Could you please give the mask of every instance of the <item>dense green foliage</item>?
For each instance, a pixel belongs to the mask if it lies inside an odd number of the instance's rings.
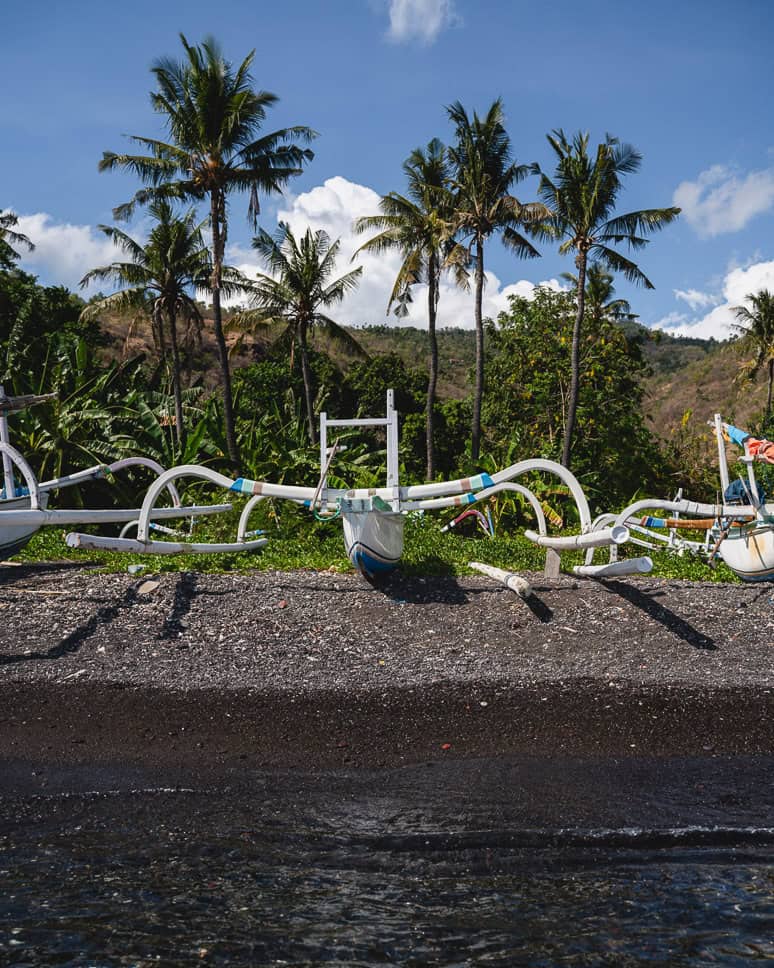
[[[497,325],[489,326],[490,357],[487,364],[487,382],[499,389],[487,397],[484,414],[487,442],[501,464],[511,454],[541,456],[557,460],[561,452],[571,378],[571,348],[575,307],[573,295],[539,288],[533,301],[511,296],[511,311],[499,315]],[[637,491],[657,493],[664,476],[663,460],[645,425],[641,407],[645,366],[638,342],[628,340],[618,325],[603,316],[587,329],[582,338],[580,357],[580,391],[574,472],[594,502],[608,509],[628,502]]]

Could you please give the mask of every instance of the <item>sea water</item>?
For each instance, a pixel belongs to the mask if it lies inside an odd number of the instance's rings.
[[[328,777],[267,776],[247,787],[54,791],[0,800],[0,965],[133,965],[649,965],[748,965],[774,959],[774,827],[715,823],[647,826],[525,825],[520,808],[481,796],[465,797],[452,789],[445,805],[431,799],[428,786],[396,790],[390,782],[331,783]],[[436,796],[449,782],[431,786]]]

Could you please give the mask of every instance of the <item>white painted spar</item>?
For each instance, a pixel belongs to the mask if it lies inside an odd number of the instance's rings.
[[[124,523],[139,519],[141,509],[116,508],[112,509],[37,509],[33,510],[28,508],[0,511],[0,522],[3,526],[10,525],[20,525],[33,526],[36,530],[44,526],[60,526],[76,524],[101,524]],[[231,509],[231,504],[153,508],[151,512],[151,520],[163,520],[221,513]]]
[[[757,513],[756,508],[750,505],[734,505],[701,503],[684,500],[643,499],[631,504],[618,514],[615,519],[615,525],[626,525],[638,512],[651,509],[656,510],[665,510],[697,517],[747,517],[754,518]]]
[[[3,499],[10,501],[24,495],[17,490],[12,468],[16,466],[24,479],[29,499],[29,505],[32,510],[40,507],[41,503],[39,486],[34,473],[25,458],[11,445],[6,441],[0,439],[0,450],[4,461],[7,460],[11,468],[10,478],[5,481],[3,492]],[[0,501],[0,508],[4,507]]]
[[[601,578],[622,576],[638,574],[647,574],[652,570],[653,564],[652,559],[646,556],[595,565],[578,565],[573,567],[573,572],[577,575],[585,577]]]
[[[172,555],[179,554],[230,553],[258,550],[267,544],[267,539],[263,538],[250,541],[226,543],[158,541],[149,540],[143,541],[127,538],[120,538],[74,533],[66,535],[66,542],[69,547],[91,550],[105,550],[128,553],[146,553]]]
[[[525,600],[529,598],[532,594],[532,587],[526,579],[514,572],[507,571],[481,562],[471,561],[467,563],[469,567],[499,582]]]
[[[614,544],[622,544],[629,540],[630,535],[628,527],[618,525],[611,528],[607,528],[575,535],[557,537],[538,534],[531,530],[525,530],[524,535],[528,540],[543,547],[553,548],[557,550],[565,550],[604,547]]]

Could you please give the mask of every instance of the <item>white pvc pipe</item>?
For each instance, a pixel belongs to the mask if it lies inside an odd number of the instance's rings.
[[[538,534],[530,530],[523,532],[526,538],[536,544],[558,550],[567,550],[600,547],[623,543],[629,540],[629,531],[627,527],[619,525],[611,528],[588,532],[577,535],[556,537]]]
[[[482,501],[489,497],[505,491],[518,493],[526,498],[530,504],[537,518],[538,530],[541,535],[547,534],[547,527],[545,515],[539,501],[532,491],[522,485],[509,482],[502,482],[480,492],[476,496],[476,501]]]
[[[467,566],[499,582],[525,600],[529,598],[532,594],[532,589],[528,581],[516,573],[507,571],[484,563],[470,561]]]
[[[263,495],[254,495],[246,504],[240,516],[237,532],[237,541],[243,541],[246,533],[249,516],[255,506],[263,499]]]
[[[573,567],[573,572],[577,575],[585,577],[593,577],[597,578],[649,573],[652,569],[653,565],[651,558],[647,556],[596,565],[579,565]]]
[[[136,553],[170,554],[229,553],[258,550],[269,542],[264,538],[251,541],[217,544],[213,543],[190,543],[147,540],[143,541],[126,538],[115,538],[75,533],[71,533],[66,536],[66,542],[69,547],[90,550],[107,550],[119,552]]]
[[[714,416],[714,427],[718,451],[719,474],[723,494],[724,496],[730,484],[725,446],[722,430],[722,422],[721,415],[717,413]]]
[[[0,504],[0,525],[33,525],[39,527],[53,525],[126,523],[138,519],[142,509],[65,509],[47,510],[39,509],[3,510]],[[153,520],[178,519],[183,517],[221,513],[231,509],[231,504],[166,508],[153,508],[150,515]]]
[[[39,483],[39,491],[44,492],[52,490],[60,489],[81,483],[85,481],[104,478],[109,469],[107,465],[96,465],[96,466],[64,476]]]
[[[160,477],[165,472],[165,468],[157,462],[151,458],[135,456],[119,460],[108,465],[111,474],[134,466],[142,466],[150,469]],[[174,485],[170,484],[167,489],[175,505],[179,505],[182,503],[179,495]]]
[[[15,495],[15,482],[13,472],[13,465],[9,455],[4,449],[2,452],[2,459],[4,479],[4,487],[6,498],[11,500]],[[7,416],[5,411],[0,411],[0,443],[9,444],[9,436],[8,431]],[[4,397],[3,387],[0,385],[0,397]]]
[[[756,509],[750,505],[737,506],[733,505],[718,505],[693,502],[682,500],[676,501],[652,499],[644,499],[630,505],[618,514],[615,521],[616,525],[623,525],[627,523],[628,519],[638,512],[653,509],[684,513],[697,517],[756,517]]]
[[[4,441],[0,441],[0,453],[1,451],[4,459],[9,458],[12,465],[16,465],[24,478],[29,492],[31,510],[38,510],[40,507],[40,499],[38,483],[34,473],[25,458],[11,445]],[[16,494],[9,494],[6,490],[6,497],[11,500]],[[9,513],[3,512],[0,509],[0,513]]]
[[[149,522],[154,515],[155,502],[162,491],[172,482],[183,477],[193,477],[202,479],[226,489],[230,489],[234,481],[224,475],[199,465],[181,465],[164,472],[153,482],[146,493],[139,515],[137,540],[142,544],[148,541]]]

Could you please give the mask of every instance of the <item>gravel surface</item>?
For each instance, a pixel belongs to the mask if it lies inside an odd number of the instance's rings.
[[[80,568],[0,569],[0,681],[97,681],[161,687],[174,690],[278,687],[282,689],[417,687],[440,682],[502,680],[526,685],[544,680],[603,678],[640,684],[774,687],[774,586],[767,584],[744,586],[659,580],[591,582],[530,576],[535,594],[529,604],[486,578],[393,580],[377,590],[355,576],[308,572],[207,575],[191,573],[137,576],[96,574]]]
[[[530,575],[535,595],[526,603],[488,578],[392,578],[378,589],[353,576],[311,572],[227,574],[104,575],[77,567],[4,567],[0,573],[0,757],[48,755],[53,759],[108,757],[244,760],[263,765],[387,764],[421,760],[443,750],[470,756],[518,752],[625,753],[774,752],[774,588],[769,584],[744,586],[645,579],[597,582]]]

